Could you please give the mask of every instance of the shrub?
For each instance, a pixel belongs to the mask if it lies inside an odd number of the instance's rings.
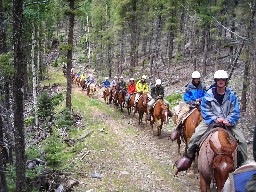
[[[170,95],[165,98],[168,102],[169,101],[171,106],[169,107],[174,107],[176,105],[181,101],[183,100],[182,94],[175,93],[175,94]]]
[[[75,121],[72,114],[71,113],[66,107],[64,110],[59,113],[56,117],[56,123],[57,127],[63,127],[61,128],[65,127],[64,128],[66,127],[67,128],[71,126],[75,123]]]
[[[54,108],[52,100],[52,98],[48,93],[44,91],[44,93],[43,91],[39,98],[38,107],[38,115],[40,119],[46,119],[48,117],[52,116]]]

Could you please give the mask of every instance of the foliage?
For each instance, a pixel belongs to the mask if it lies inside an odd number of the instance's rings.
[[[182,101],[183,99],[182,94],[175,93],[175,94],[170,95],[165,98],[169,103],[170,101],[170,107],[173,107],[179,103],[179,101]]]
[[[35,117],[33,116],[32,116],[25,118],[24,121],[25,126],[30,126],[35,124]]]
[[[64,127],[68,128],[69,127],[73,125],[74,125],[75,121],[70,111],[66,108],[63,110],[58,114],[57,113],[56,119],[56,123],[57,127],[63,128]]]
[[[2,77],[3,76],[8,78],[13,76],[13,75],[15,71],[12,65],[11,64],[12,60],[12,56],[9,52],[8,54],[0,54],[0,77]]]
[[[39,95],[38,104],[38,114],[39,118],[44,119],[53,115],[54,106],[52,101],[52,97],[45,91],[44,90],[40,96]]]
[[[47,162],[47,166],[54,170],[55,170],[59,171],[63,169],[65,164],[67,165],[67,162],[70,157],[71,157],[71,153],[69,153],[66,149],[67,145],[63,143],[63,140],[61,136],[60,135],[60,131],[56,129],[55,129],[52,135],[45,140],[43,142],[44,146],[43,144],[45,159],[43,159]]]
[[[59,105],[64,99],[64,97],[62,93],[60,93],[56,94],[55,96],[53,96],[52,100],[52,104],[55,106]]]

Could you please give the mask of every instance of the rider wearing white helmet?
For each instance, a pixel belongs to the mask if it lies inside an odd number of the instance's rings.
[[[133,112],[134,114],[137,110],[137,106],[138,100],[141,94],[146,93],[150,92],[149,91],[149,87],[147,82],[146,81],[147,76],[145,75],[143,75],[140,80],[136,83],[136,92],[137,92],[135,97],[134,108]],[[149,96],[151,97],[150,94]]]
[[[226,71],[222,70],[217,70],[214,75],[214,80],[216,83],[216,87],[210,88],[202,99],[201,104],[201,112],[203,119],[200,124],[196,127],[195,132],[192,136],[189,142],[188,147],[187,154],[183,157],[177,161],[176,166],[179,171],[187,170],[191,165],[198,147],[197,143],[200,139],[206,132],[209,126],[215,123],[230,127],[235,137],[238,141],[238,154],[237,158],[239,167],[243,162],[247,160],[247,146],[246,141],[240,129],[236,127],[240,116],[240,112],[239,103],[237,96],[227,87],[228,75]]]
[[[155,103],[158,99],[163,99],[164,97],[164,87],[162,85],[161,79],[156,79],[156,84],[151,89],[151,95],[152,99],[148,102],[148,114],[147,119],[150,120],[153,112],[153,107]],[[163,100],[166,105],[169,106],[169,105],[168,101],[164,100]]]
[[[136,91],[136,84],[134,80],[134,78],[130,78],[130,80],[128,84],[127,94],[126,101],[126,105],[129,106],[129,102],[131,95],[135,93]]]

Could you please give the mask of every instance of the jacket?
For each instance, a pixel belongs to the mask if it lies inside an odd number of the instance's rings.
[[[123,81],[119,81],[117,84],[117,89],[122,89],[120,88],[126,89],[126,83]]]
[[[143,92],[143,93],[147,92],[148,93],[149,92],[148,85],[146,82],[142,83],[141,83],[140,79],[136,84],[136,91],[139,92]]]
[[[226,92],[224,96],[222,104],[220,105],[214,97],[212,90],[217,88],[213,88],[209,90],[208,90],[204,97],[202,99],[200,107],[201,107],[202,116],[205,121],[208,125],[215,123],[216,118],[222,118],[229,121],[229,122],[233,127],[238,122],[240,115],[240,111],[238,99],[236,95],[228,88],[226,88]]]
[[[156,100],[158,95],[159,96],[162,95],[160,96],[164,97],[164,87],[162,86],[157,87],[159,86],[153,86],[151,90],[151,94],[152,98]]]
[[[103,83],[103,85],[105,88],[110,87],[110,82],[107,80],[106,79]]]
[[[203,97],[206,91],[206,88],[204,84],[200,82],[198,86],[197,87],[190,82],[186,86],[185,92],[183,96],[185,102],[189,104],[191,104],[195,102],[197,98],[198,99],[199,99]]]
[[[129,83],[128,86],[128,93],[131,94],[135,92],[136,92],[136,83]]]

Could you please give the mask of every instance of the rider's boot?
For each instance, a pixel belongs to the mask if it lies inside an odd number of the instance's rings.
[[[150,106],[148,111],[147,120],[150,121],[152,116],[153,107]]]
[[[185,155],[175,162],[175,167],[176,165],[177,170],[175,174],[176,174],[177,176],[178,172],[188,170],[190,167],[195,157],[195,154],[198,148],[197,144],[193,144],[195,145],[192,145],[192,147],[190,147]]]
[[[136,101],[135,100],[134,105],[133,113],[136,113],[137,111],[137,106],[138,102]]]

